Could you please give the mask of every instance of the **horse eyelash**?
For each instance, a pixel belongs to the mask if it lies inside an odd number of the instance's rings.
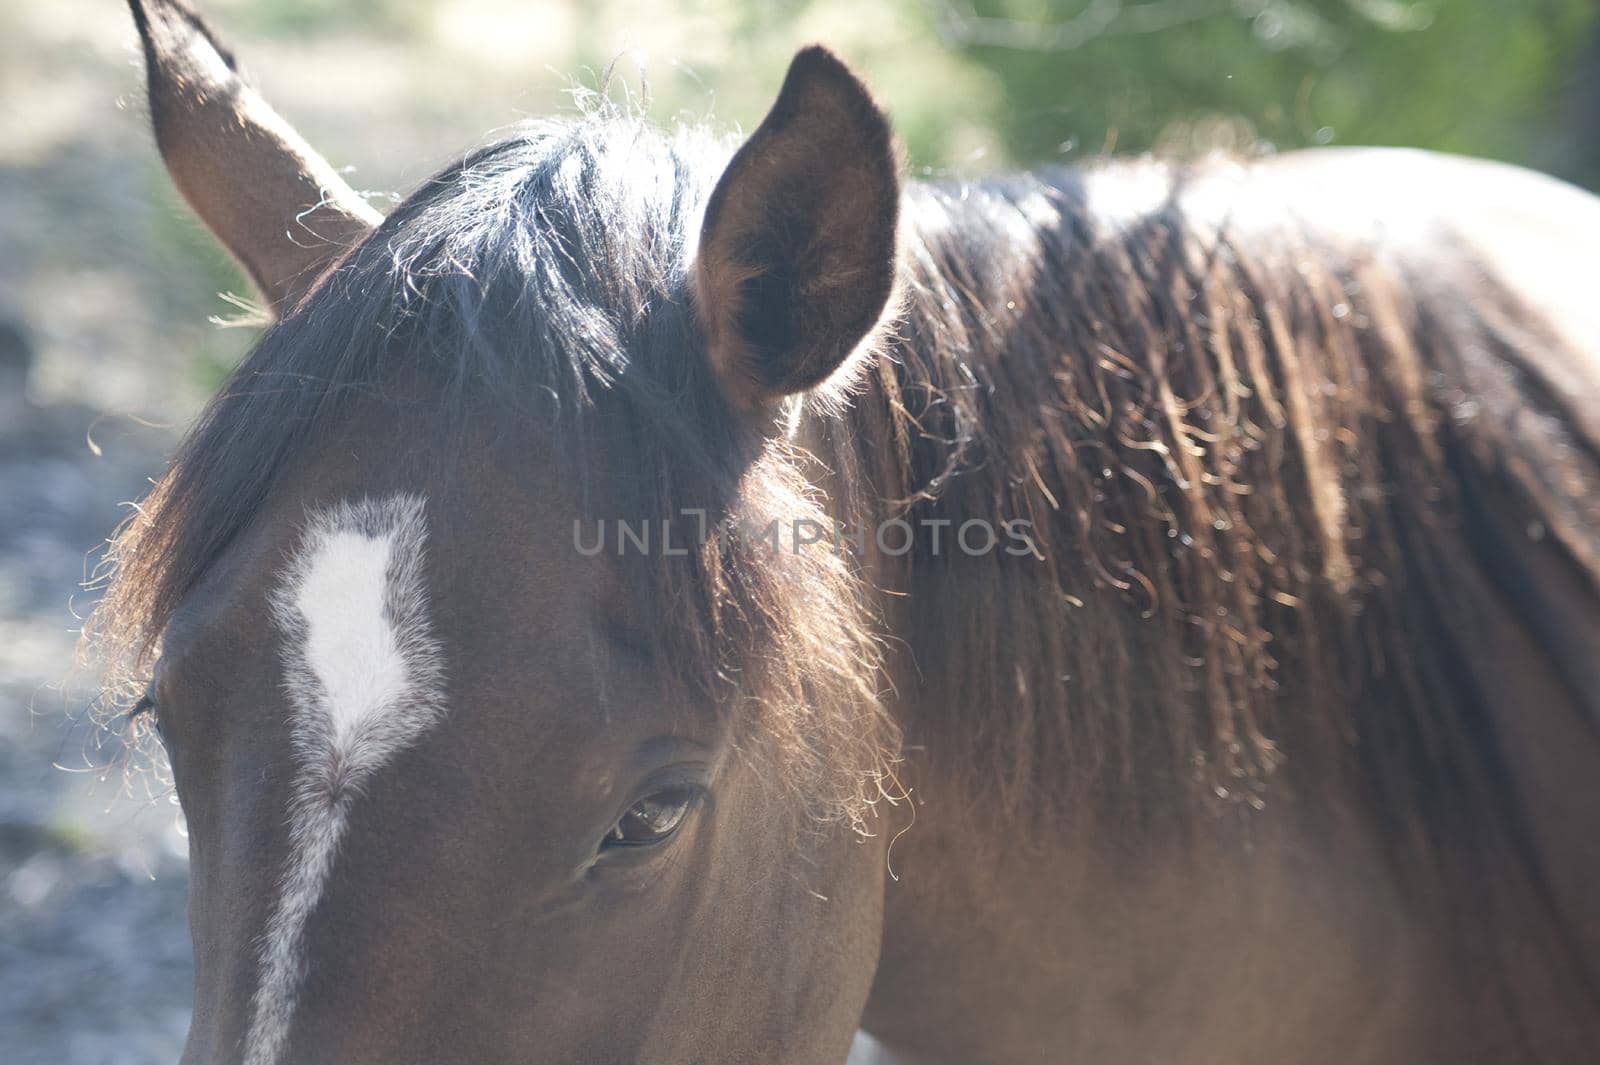
[[[131,725],[137,727],[143,720],[155,725],[157,721],[156,705],[152,695],[147,692],[136,701],[128,711],[128,720]]]

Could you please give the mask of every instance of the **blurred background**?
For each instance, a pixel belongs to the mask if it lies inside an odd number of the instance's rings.
[[[467,148],[527,116],[573,113],[575,94],[599,91],[634,100],[662,122],[707,121],[748,129],[760,118],[796,45],[818,39],[835,47],[870,80],[893,115],[918,177],[961,177],[1003,167],[1084,160],[1110,152],[1255,154],[1323,144],[1409,144],[1524,163],[1592,188],[1600,186],[1600,3],[1578,0],[684,0],[203,0],[265,96],[382,207]],[[0,1058],[15,1065],[175,1062],[188,1016],[189,949],[184,923],[185,844],[160,779],[139,769],[87,713],[95,678],[74,665],[74,644],[97,546],[159,472],[165,452],[255,335],[228,294],[249,297],[249,286],[172,193],[146,127],[132,24],[118,0],[9,0],[0,7]]]

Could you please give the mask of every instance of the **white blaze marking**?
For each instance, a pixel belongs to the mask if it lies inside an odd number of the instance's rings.
[[[344,504],[312,514],[297,552],[271,598],[271,613],[283,640],[285,684],[291,708],[293,744],[299,766],[289,812],[290,849],[277,898],[260,945],[259,976],[245,1048],[244,1065],[275,1065],[286,1042],[304,969],[304,929],[323,892],[345,828],[349,805],[361,783],[443,716],[443,670],[439,647],[430,630],[421,570],[426,532],[421,497],[404,495]]]

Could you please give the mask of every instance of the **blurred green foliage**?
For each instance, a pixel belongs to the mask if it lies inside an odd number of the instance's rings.
[[[914,163],[939,170],[1079,158],[1103,152],[1287,149],[1326,143],[1409,145],[1522,162],[1592,185],[1600,184],[1600,3],[1595,0],[872,0],[552,0],[345,0],[208,0],[228,9],[241,35],[367,34],[427,43],[465,27],[506,37],[499,47],[527,47],[530,75],[559,71],[595,85],[620,57],[638,59],[658,115],[752,123],[758,120],[794,47],[811,39],[833,44],[858,66],[888,103]],[[529,25],[549,27],[550,37],[517,42]]]
[[[1106,151],[1282,150],[1327,143],[1409,145],[1526,163],[1593,185],[1600,182],[1600,9],[1594,0],[896,0],[906,22],[922,29],[921,40],[902,40],[880,63],[925,72],[920,85],[900,85],[893,109],[916,159],[936,165],[962,162],[938,128],[940,115],[956,115],[993,131],[1000,154],[1017,163],[1076,158]],[[825,2],[774,5],[793,21]],[[980,78],[950,75],[951,56]],[[749,2],[742,7],[771,14],[775,7]]]
[[[1600,25],[1600,6],[1589,0],[977,0],[933,0],[942,37],[998,77],[1009,105],[994,117],[1008,146],[1019,159],[1048,158],[1069,143],[1095,150],[1111,141],[1121,150],[1202,147],[1209,136],[1236,150],[1259,138],[1281,149],[1323,143],[1411,145],[1541,164],[1593,181],[1600,160],[1579,158],[1563,143],[1575,78]]]
[[[242,16],[234,22],[241,32],[308,35],[336,28],[352,28],[368,33],[387,33],[406,29],[406,0],[268,0],[242,7]]]

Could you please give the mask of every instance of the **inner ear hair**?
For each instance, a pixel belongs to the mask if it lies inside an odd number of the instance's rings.
[[[878,324],[894,288],[900,165],[889,123],[861,82],[830,51],[813,45],[796,55],[772,110],[731,161],[707,204],[696,271],[697,303],[712,365],[730,398],[742,406],[757,407],[818,386],[837,373]]]

